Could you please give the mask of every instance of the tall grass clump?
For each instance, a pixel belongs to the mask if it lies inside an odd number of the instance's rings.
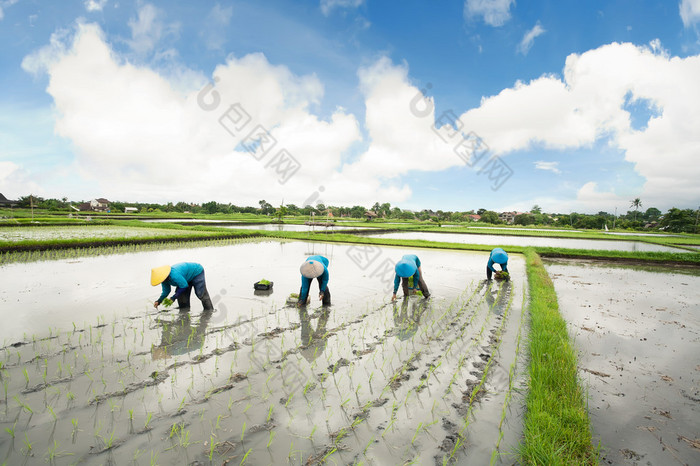
[[[538,254],[529,248],[525,252],[529,285],[531,326],[529,341],[529,389],[526,401],[527,409],[524,426],[524,438],[518,450],[523,464],[546,464],[550,465],[597,464],[597,455],[593,445],[584,392],[578,383],[576,353],[569,339],[566,324],[559,312],[557,298],[553,284],[544,267]]]

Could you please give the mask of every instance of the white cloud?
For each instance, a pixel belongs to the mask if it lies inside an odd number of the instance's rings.
[[[107,0],[85,0],[84,3],[86,10],[90,12],[98,11],[102,11],[107,2]]]
[[[321,10],[324,16],[329,16],[333,9],[340,8],[348,9],[351,8],[357,8],[363,4],[365,0],[321,0],[320,5]]]
[[[465,18],[471,18],[477,16],[482,17],[485,23],[495,27],[503,26],[511,17],[510,10],[511,5],[515,3],[515,0],[466,0],[464,6],[464,14]]]
[[[173,87],[173,82],[148,67],[138,67],[118,58],[105,41],[98,26],[79,24],[73,39],[61,46],[54,44],[51,54],[41,50],[25,59],[28,69],[47,71],[50,79],[47,91],[53,98],[57,114],[56,133],[71,142],[75,150],[77,167],[82,178],[99,183],[101,195],[111,199],[135,200],[142,199],[202,202],[212,200],[254,206],[261,197],[273,203],[284,198],[286,202],[300,204],[320,186],[324,186],[323,201],[340,205],[369,203],[379,198],[391,201],[407,196],[406,189],[393,187],[363,172],[354,176],[341,176],[343,156],[361,137],[357,120],[339,108],[328,120],[321,120],[308,110],[322,98],[324,88],[314,75],[296,76],[285,67],[271,65],[261,53],[238,58],[231,56],[213,72],[220,101],[216,110],[206,111],[198,105],[198,94],[204,82],[184,95]],[[264,126],[277,141],[277,147],[260,161],[237,149],[243,137],[258,124]],[[285,184],[278,183],[279,175],[267,165],[279,149],[286,149],[301,165],[301,169]],[[218,121],[236,101],[251,115],[250,124],[233,136]]]
[[[31,193],[43,196],[44,193],[39,185],[31,179],[28,172],[20,165],[10,161],[0,161],[0,185],[2,188],[2,193],[7,198],[11,200],[15,200],[20,196],[27,195]]]
[[[517,48],[517,51],[523,55],[527,55],[533,44],[535,38],[546,32],[546,31],[541,25],[539,20],[531,30],[527,31]]]
[[[555,162],[537,161],[535,163],[535,169],[543,170],[547,171],[551,171],[557,174],[561,174],[561,170],[558,167],[559,162]]]
[[[129,20],[128,24],[132,34],[132,38],[128,43],[136,55],[142,58],[148,55],[155,50],[159,43],[166,38],[171,38],[176,36],[179,30],[179,24],[173,23],[165,25],[162,20],[163,13],[153,5],[146,3],[141,6],[138,10],[138,16]]]
[[[224,8],[217,3],[210,12],[207,17],[207,25],[206,30],[202,31],[202,35],[205,39],[207,48],[211,50],[222,50],[226,40],[227,29],[233,14],[233,7],[229,6]]]
[[[684,25],[687,28],[692,26],[700,22],[700,0],[681,0],[679,7],[679,12]]]
[[[17,3],[20,0],[2,0],[4,1],[0,1],[0,21],[4,19],[4,9]]]
[[[664,207],[674,202],[680,205],[694,205],[700,196],[700,164],[697,159],[700,152],[700,135],[695,128],[694,122],[700,121],[700,87],[694,84],[700,81],[700,55],[684,58],[664,56],[647,47],[613,43],[582,54],[573,54],[567,57],[563,80],[555,76],[544,76],[526,84],[520,82],[494,96],[483,98],[480,107],[467,112],[460,117],[465,126],[479,134],[497,155],[530,148],[535,143],[549,149],[584,148],[601,139],[608,139],[611,144],[624,151],[626,160],[635,164],[635,170],[646,179],[641,197],[652,205]],[[643,131],[637,131],[630,125],[630,116],[624,107],[628,95],[634,99],[645,99],[659,111],[659,115],[651,117]]]

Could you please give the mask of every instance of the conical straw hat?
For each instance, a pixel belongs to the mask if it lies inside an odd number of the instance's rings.
[[[311,279],[316,278],[320,276],[324,273],[324,266],[321,262],[313,260],[308,260],[301,265],[300,270],[301,274],[305,277]]]
[[[155,286],[162,283],[168,276],[170,274],[171,268],[169,265],[166,265],[155,268],[153,268],[151,274],[151,286]]]

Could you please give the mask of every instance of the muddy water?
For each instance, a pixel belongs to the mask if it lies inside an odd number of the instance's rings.
[[[481,244],[499,246],[515,245],[520,246],[559,247],[565,248],[601,250],[638,251],[657,252],[671,252],[686,253],[691,251],[672,247],[635,241],[592,240],[560,238],[517,236],[469,234],[427,232],[397,232],[393,233],[379,233],[371,235],[380,235],[384,238],[425,240],[429,241],[450,242],[468,244]]]
[[[546,262],[547,269],[554,282],[562,314],[567,321],[579,352],[579,373],[587,388],[589,408],[594,435],[603,445],[603,463],[608,464],[700,464],[700,447],[697,442],[700,425],[700,360],[697,355],[700,344],[700,270],[690,269],[621,267],[611,264],[559,260]]]
[[[0,427],[13,431],[0,436],[0,460],[12,464],[54,463],[59,464],[179,464],[240,463],[245,456],[247,464],[317,464],[324,460],[341,463],[392,464],[414,461],[418,464],[442,464],[443,458],[485,464],[495,453],[511,450],[520,437],[519,401],[515,392],[522,380],[524,262],[517,256],[510,258],[511,282],[484,282],[486,254],[380,247],[360,250],[357,246],[268,241],[207,248],[174,250],[5,266],[0,267],[0,309],[3,346],[0,357],[5,395],[0,391]],[[150,304],[159,292],[148,284],[150,267],[186,260],[203,263],[216,312],[204,314],[194,295],[191,312],[156,312]],[[330,259],[332,306],[323,309],[317,301],[316,284],[312,286],[313,303],[304,310],[284,306],[288,293],[299,291],[299,265],[309,254],[323,254]],[[409,252],[418,253],[432,297],[426,301],[415,295],[391,304],[392,262]],[[254,293],[252,284],[263,277],[274,282],[272,294]]]

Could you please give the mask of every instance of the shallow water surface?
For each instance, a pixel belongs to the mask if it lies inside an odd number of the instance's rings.
[[[613,263],[581,261],[545,260],[546,267],[554,283],[562,315],[568,323],[579,354],[579,374],[585,384],[594,437],[603,443],[603,464],[700,464],[700,451],[696,445],[700,423],[700,369],[698,355],[700,344],[700,269],[688,268],[619,266]]]
[[[0,399],[0,426],[15,433],[0,437],[0,460],[12,464],[51,462],[55,464],[240,464],[244,456],[247,464],[319,464],[323,462],[379,464],[441,464],[444,457],[477,464],[489,463],[492,454],[512,449],[520,437],[519,394],[525,369],[520,342],[525,340],[523,318],[524,261],[517,254],[510,258],[511,282],[484,281],[487,253],[297,242],[259,241],[230,245],[116,255],[0,266],[0,315],[6,324],[0,327],[2,373],[7,395]],[[216,312],[205,313],[194,295],[189,313],[175,309],[159,312],[151,306],[161,288],[149,286],[150,267],[184,261],[202,262]],[[320,307],[316,282],[311,287],[312,304],[302,309],[286,305],[288,294],[300,290],[299,266],[310,254],[322,254],[329,259],[331,307]],[[392,303],[393,263],[409,252],[418,254],[431,295],[427,300],[414,295]],[[263,278],[274,282],[272,293],[254,292],[253,283]]]
[[[636,241],[599,240],[585,239],[538,237],[528,236],[493,235],[429,232],[411,232],[371,233],[372,236],[395,239],[409,239],[468,244],[480,244],[498,246],[527,246],[556,247],[576,249],[634,251],[659,252],[671,252],[686,253],[691,251],[673,247]]]

